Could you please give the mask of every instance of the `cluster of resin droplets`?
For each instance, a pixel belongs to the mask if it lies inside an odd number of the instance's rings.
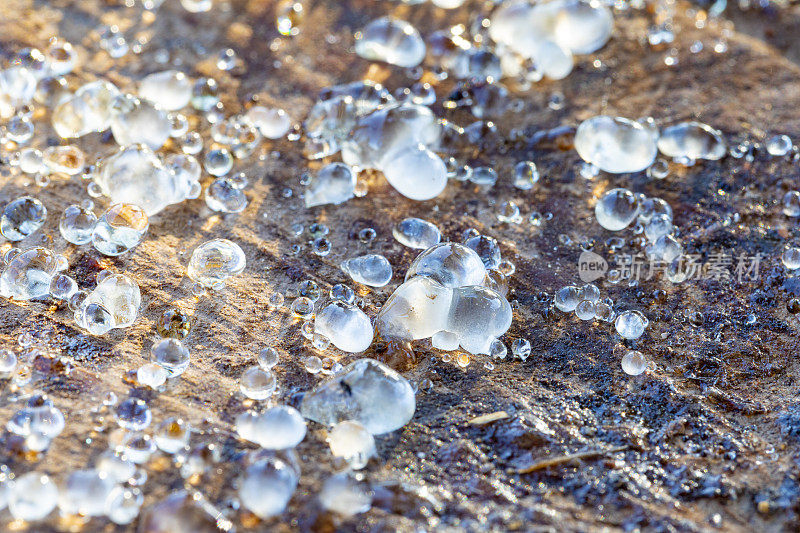
[[[184,201],[203,198],[205,214],[233,217],[249,208],[247,167],[264,143],[288,138],[299,143],[310,168],[301,178],[304,206],[312,213],[348,202],[362,202],[367,192],[363,177],[377,173],[391,186],[396,202],[444,200],[450,181],[468,182],[485,192],[500,179],[494,167],[464,165],[471,147],[497,128],[488,118],[509,103],[504,81],[524,88],[544,78],[559,80],[569,76],[580,57],[595,53],[613,37],[614,12],[601,3],[572,0],[500,2],[482,22],[473,43],[455,28],[424,37],[411,23],[388,16],[371,21],[355,33],[352,51],[360,57],[411,73],[434,60],[430,75],[456,80],[454,90],[443,103],[446,109],[466,108],[478,121],[463,128],[435,114],[440,101],[433,86],[420,80],[395,92],[368,80],[322,88],[300,125],[285,110],[256,103],[228,117],[214,78],[191,79],[179,69],[165,69],[145,75],[129,88],[98,78],[70,89],[64,78],[77,68],[79,55],[67,41],[53,40],[45,51],[25,49],[0,74],[0,112],[4,144],[15,147],[8,160],[16,170],[44,188],[53,180],[85,179],[87,197],[62,209],[57,226],[65,247],[33,241],[48,220],[48,207],[32,193],[13,198],[2,209],[0,232],[11,244],[4,250],[0,295],[15,301],[62,301],[75,325],[88,335],[112,337],[138,321],[144,296],[134,275],[103,268],[81,286],[69,273],[71,251],[82,248],[106,261],[147,245],[147,234]],[[276,400],[283,395],[277,369],[290,356],[273,346],[265,347],[238,376],[237,391],[246,407],[235,416],[232,435],[249,447],[236,482],[237,504],[262,520],[282,513],[300,484],[301,463],[294,449],[308,437],[308,420],[324,426],[332,458],[345,467],[325,481],[317,498],[324,508],[347,517],[370,509],[371,488],[359,472],[377,455],[376,437],[402,428],[415,416],[417,385],[377,359],[362,356],[378,344],[421,346],[437,353],[456,352],[458,365],[467,367],[471,356],[504,360],[508,351],[502,340],[513,323],[508,281],[516,269],[493,237],[469,229],[458,242],[443,241],[439,227],[421,217],[395,221],[392,234],[399,244],[419,254],[409,265],[394,265],[381,253],[352,254],[337,267],[357,288],[335,284],[325,302],[315,281],[305,280],[289,306],[277,290],[269,297],[269,307],[291,311],[315,354],[336,353],[336,357],[309,356],[301,360],[307,372],[326,376],[295,402]],[[120,400],[111,392],[93,414],[117,424],[106,451],[58,482],[39,470],[15,474],[0,467],[0,512],[6,506],[14,519],[32,522],[45,519],[57,507],[63,516],[104,517],[121,526],[139,519],[139,531],[174,531],[234,529],[223,513],[194,490],[177,490],[141,512],[146,463],[158,453],[172,457],[188,487],[222,460],[217,447],[197,444],[198,431],[181,418],[167,417],[152,429],[153,412],[141,393]],[[574,133],[574,150],[583,162],[579,173],[590,180],[602,171],[614,175],[646,171],[651,178],[664,179],[670,162],[687,167],[725,157],[730,152],[721,132],[696,120],[660,125],[651,119],[598,115],[581,122]],[[668,280],[681,283],[684,248],[669,203],[621,187],[600,191],[593,208],[598,226],[613,233],[639,227],[641,248],[649,259],[666,263]],[[645,334],[649,323],[643,313],[603,297],[597,284],[561,286],[552,297],[553,307],[586,320],[612,323],[626,347],[621,363],[626,374],[645,373],[649,360],[632,345]],[[125,379],[159,395],[193,366],[193,356],[187,340],[194,318],[176,307],[163,314],[156,325],[159,336],[148,348],[147,360]],[[228,237],[195,241],[184,269],[196,296],[222,291],[240,275],[257,278],[246,258],[256,250],[251,241],[242,246],[230,231]],[[5,428],[30,452],[45,453],[68,423],[60,408],[45,393],[27,393]],[[297,35],[304,5],[291,3],[279,6],[277,30],[285,36]],[[525,160],[513,167],[513,187],[524,192],[535,188],[540,178],[535,162]],[[101,31],[100,45],[113,59],[125,55],[131,47],[116,26]],[[316,222],[308,228],[314,253],[323,258],[332,252],[327,227]],[[766,141],[766,150],[777,158],[796,152],[789,137],[780,134]],[[407,267],[404,277],[371,313],[362,296],[376,297],[396,279],[395,267]],[[13,376],[19,363],[12,350],[0,350],[0,377]],[[800,217],[800,194],[793,190],[783,198],[783,211],[789,217]],[[198,16],[213,9],[213,0],[181,0],[180,6]],[[520,207],[507,201],[497,219],[503,223],[520,223]],[[242,62],[230,48],[216,60],[220,70],[234,70]],[[533,353],[529,340],[516,337],[511,352],[523,361]],[[788,270],[800,269],[800,249],[789,248],[781,259]],[[44,147],[35,134],[49,127],[58,138]],[[460,7],[464,0],[431,0],[440,10]],[[100,153],[85,153],[82,142],[104,140]],[[194,125],[205,119],[211,141],[206,143]],[[375,238],[375,229],[365,228],[357,236],[365,244]],[[37,124],[36,108],[48,110],[48,124]],[[161,1],[145,2],[146,11],[158,11]],[[95,214],[95,199],[107,206]],[[307,228],[289,228],[296,238]]]

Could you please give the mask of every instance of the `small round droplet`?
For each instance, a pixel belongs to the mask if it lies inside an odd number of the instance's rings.
[[[67,207],[62,215],[59,224],[59,230],[63,238],[68,242],[78,245],[88,244],[92,239],[92,235],[98,220],[97,216],[89,209],[87,209],[80,205],[74,204]]]
[[[626,311],[619,314],[615,321],[615,326],[616,330],[623,338],[632,340],[641,337],[644,332],[648,322],[642,313],[638,311]]]
[[[272,347],[267,347],[259,352],[258,359],[258,364],[265,370],[269,371],[278,364],[280,360],[280,356],[279,351]]]
[[[789,270],[795,270],[800,268],[800,248],[787,248],[783,253],[781,259],[785,267]]]
[[[239,382],[240,390],[246,397],[255,400],[263,400],[268,398],[272,395],[276,388],[276,381],[275,377],[270,371],[266,370],[261,366],[251,366],[243,372]]]
[[[174,338],[180,340],[184,339],[190,332],[193,324],[193,320],[191,316],[180,309],[172,308],[164,312],[159,318],[156,324],[157,331],[162,337],[169,338]]]
[[[47,214],[47,210],[40,200],[29,196],[22,196],[10,202],[6,205],[0,218],[0,231],[5,238],[11,241],[19,241],[23,239],[36,231],[44,224]]]
[[[643,373],[647,369],[648,361],[640,351],[630,350],[623,357],[621,363],[623,371],[628,375],[637,376]]]
[[[234,162],[232,154],[226,148],[216,148],[206,153],[204,161],[204,167],[208,173],[214,176],[223,176],[231,171]]]
[[[575,310],[576,316],[580,319],[586,321],[595,319],[596,310],[595,305],[593,302],[587,300],[583,300],[576,306]]]
[[[607,191],[595,206],[595,215],[598,222],[601,226],[611,231],[619,231],[630,225],[635,219],[639,212],[639,204],[635,196],[629,189],[618,188]]]
[[[207,188],[205,194],[206,205],[214,211],[225,213],[240,213],[246,208],[248,203],[247,198],[242,189],[238,187],[235,181],[227,178],[217,178]]]
[[[226,239],[213,239],[202,244],[193,251],[187,270],[187,274],[191,279],[205,287],[212,288],[223,284],[230,278],[237,275],[243,271],[246,265],[246,260],[243,250],[235,243]]]
[[[151,349],[151,361],[159,365],[169,372],[169,378],[180,376],[190,366],[190,351],[177,339],[169,338],[165,338],[153,345]]]
[[[539,179],[539,172],[534,162],[530,161],[521,161],[515,166],[514,171],[513,183],[515,187],[521,190],[530,190],[535,186]]]
[[[133,431],[140,431],[149,426],[152,419],[152,415],[145,401],[139,398],[128,398],[119,404],[116,410],[117,422],[123,428]]]

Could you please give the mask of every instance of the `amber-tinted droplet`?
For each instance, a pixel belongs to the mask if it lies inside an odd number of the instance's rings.
[[[173,338],[181,340],[188,336],[193,324],[193,318],[180,309],[172,308],[164,312],[159,319],[157,323],[157,331],[162,337],[169,338]]]
[[[410,343],[397,340],[393,340],[376,346],[376,359],[384,363],[397,371],[405,371],[410,369],[417,363],[417,358],[415,353],[412,348]]]

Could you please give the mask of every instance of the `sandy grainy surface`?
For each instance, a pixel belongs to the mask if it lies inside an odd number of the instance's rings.
[[[87,195],[81,180],[55,177],[46,189],[6,169],[0,190],[2,203],[28,192],[43,200],[49,211],[47,224],[28,244],[50,235],[53,247],[68,256],[71,274],[87,289],[101,268],[129,275],[140,284],[145,304],[135,326],[98,339],[79,332],[64,304],[1,302],[0,340],[10,347],[21,333],[31,332],[41,353],[66,358],[73,372],[35,375],[19,392],[8,381],[0,398],[0,420],[5,421],[19,408],[14,395],[42,388],[65,413],[68,425],[46,454],[23,457],[7,434],[0,460],[17,473],[39,468],[60,479],[71,470],[89,467],[113,436],[113,416],[91,412],[109,391],[146,398],[157,422],[180,415],[200,431],[191,443],[214,442],[224,458],[194,485],[245,531],[334,530],[709,531],[781,531],[797,529],[798,481],[797,324],[784,305],[797,287],[778,264],[783,244],[798,240],[797,224],[780,213],[779,198],[797,186],[797,164],[759,155],[751,162],[729,158],[688,169],[675,167],[666,181],[651,181],[642,174],[584,179],[577,175],[578,155],[549,143],[531,145],[530,134],[604,113],[633,117],[652,115],[660,124],[695,118],[721,129],[728,139],[761,139],[774,132],[800,136],[800,73],[792,47],[800,29],[797,12],[771,13],[732,13],[748,34],[733,32],[724,55],[711,51],[722,31],[718,26],[697,30],[683,14],[678,17],[678,67],[665,67],[663,53],[644,44],[647,13],[618,13],[613,39],[595,55],[579,58],[575,71],[562,82],[543,82],[524,92],[510,88],[521,109],[490,117],[498,129],[459,155],[472,165],[495,165],[502,178],[490,192],[453,181],[436,200],[417,204],[398,195],[381,176],[368,176],[369,194],[340,206],[304,209],[299,178],[309,166],[297,141],[266,142],[249,162],[236,163],[250,178],[247,209],[236,217],[212,214],[200,199],[169,207],[152,220],[147,240],[130,253],[115,259],[101,258],[91,248],[67,246],[56,229],[61,211]],[[334,469],[321,427],[313,424],[298,451],[304,474],[286,514],[266,523],[228,507],[246,447],[232,436],[232,420],[245,409],[236,382],[261,348],[272,343],[285,353],[276,373],[286,402],[316,384],[299,359],[314,352],[287,311],[269,311],[268,296],[311,278],[324,289],[348,279],[337,267],[342,259],[369,252],[385,254],[395,268],[394,280],[383,289],[358,288],[372,317],[402,279],[415,254],[392,240],[392,226],[408,215],[435,222],[450,240],[472,227],[499,240],[504,256],[516,264],[508,300],[516,300],[514,323],[504,340],[527,337],[535,348],[528,361],[504,361],[488,372],[479,357],[464,370],[423,344],[414,346],[419,362],[405,373],[411,381],[431,380],[432,387],[419,393],[417,415],[403,430],[378,438],[379,456],[365,471],[376,492],[372,511],[347,520],[325,514],[315,499],[321,483]],[[99,48],[93,30],[103,23],[130,27],[130,12],[111,0],[1,0],[0,53],[7,58],[22,47],[45,47],[49,37],[62,36],[78,48],[81,66],[67,78],[71,87],[102,77],[131,92],[144,74],[175,67],[194,77],[213,76],[221,85],[226,113],[233,115],[254,103],[283,106],[299,123],[324,86],[368,78],[394,89],[411,83],[404,72],[370,64],[351,53],[354,31],[388,11],[415,24],[424,35],[468,20],[485,6],[471,1],[458,11],[366,1],[311,1],[298,37],[280,37],[274,27],[276,4],[270,1],[218,1],[210,14],[189,15],[173,0],[166,0],[153,24],[141,24],[144,50],[113,61]],[[614,328],[548,310],[554,290],[576,280],[579,243],[594,239],[596,252],[612,257],[592,211],[597,194],[619,185],[669,201],[689,253],[764,254],[757,282],[692,281],[675,287],[658,276],[635,287],[605,284],[601,290],[624,309],[641,309],[652,323],[637,345],[655,364],[655,369],[635,379],[622,374]],[[176,305],[193,314],[196,324],[186,343],[193,355],[190,370],[159,394],[129,384],[124,374],[146,362],[160,313]],[[247,253],[248,267],[223,293],[193,298],[185,270],[191,250],[211,237],[235,239]],[[147,465],[146,506],[185,485],[176,468],[156,457]],[[315,222],[329,225],[333,252],[323,259],[311,253],[308,236],[292,237],[289,226]],[[517,202],[525,216],[534,211],[555,214],[541,226],[500,224],[496,209],[506,199]],[[532,192],[514,190],[508,177],[515,162],[535,159],[543,178]],[[28,530],[128,531],[137,527],[53,518]],[[444,110],[440,104],[454,83],[439,83],[436,113],[464,126],[476,120],[465,110]],[[115,150],[114,141],[95,134],[76,142],[92,159]],[[231,46],[245,64],[232,74],[215,68],[216,53]],[[43,109],[37,123],[39,147],[58,142]],[[377,230],[377,239],[365,246],[355,235],[366,226]],[[567,102],[560,111],[548,108],[548,98],[559,91]],[[695,327],[685,319],[685,310],[702,312],[704,321]],[[484,423],[469,421],[500,410],[509,416]],[[19,527],[2,511],[0,529]],[[691,55],[688,46],[699,39],[706,47]],[[191,117],[205,137],[209,127]],[[583,459],[558,460],[585,451]],[[368,354],[382,357],[379,344]]]

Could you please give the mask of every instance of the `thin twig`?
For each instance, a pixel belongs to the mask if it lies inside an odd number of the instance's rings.
[[[495,412],[477,416],[469,420],[467,424],[474,425],[483,425],[508,418],[509,418],[508,412],[502,411]]]
[[[608,454],[615,453],[626,450],[628,446],[621,446],[605,450],[600,449],[581,452],[540,460],[524,468],[517,471],[518,474],[525,474],[578,460],[591,458]]]

